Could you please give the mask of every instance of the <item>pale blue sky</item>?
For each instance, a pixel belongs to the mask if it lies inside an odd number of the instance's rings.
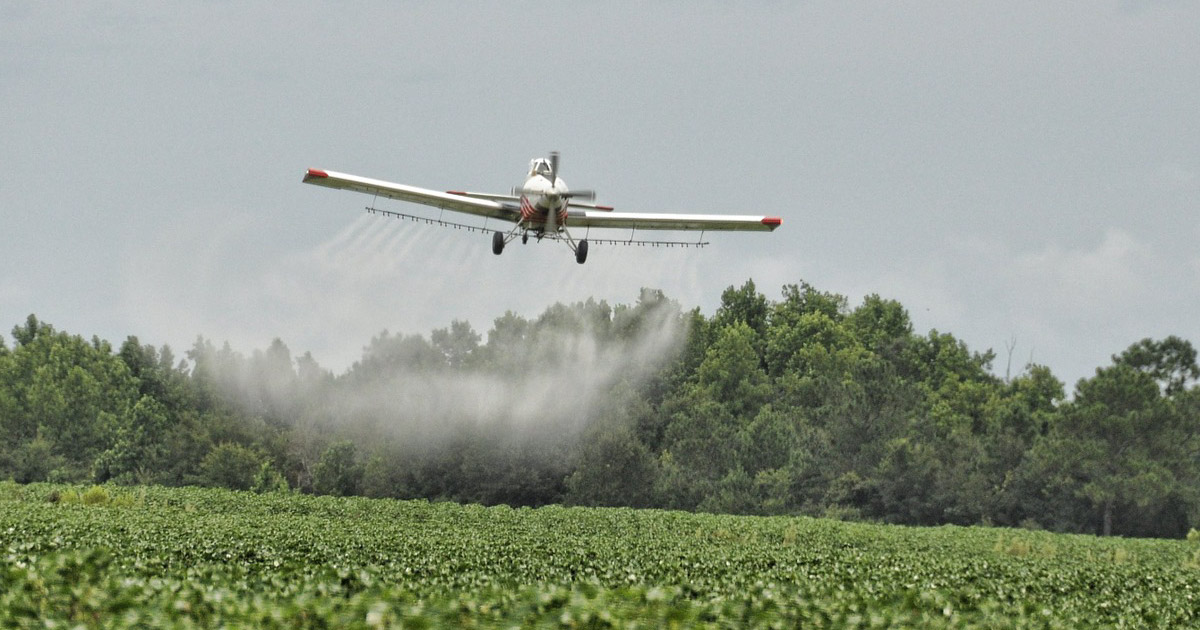
[[[532,318],[550,303],[591,297],[629,304],[644,285],[711,314],[723,289],[751,278],[774,300],[783,284],[803,282],[859,300],[871,292],[902,301],[922,333],[934,328],[961,336],[974,350],[996,349],[1000,374],[1014,340],[1014,371],[1031,357],[1071,385],[1139,338],[1175,334],[1200,342],[1200,4],[1189,2],[842,3],[608,3],[589,9],[570,3],[0,3],[0,214],[0,329],[5,333],[31,312],[62,329],[119,343],[130,333],[183,354],[198,334],[249,353],[276,338],[341,372],[382,329],[420,334],[465,318],[481,333],[508,309]],[[582,267],[562,245],[512,246],[498,259],[490,253],[490,238],[364,216],[367,196],[300,185],[305,168],[319,167],[434,188],[505,191],[519,182],[530,157],[561,150],[563,177],[621,210],[769,214],[784,217],[783,227],[773,234],[711,234],[706,250],[595,247]]]

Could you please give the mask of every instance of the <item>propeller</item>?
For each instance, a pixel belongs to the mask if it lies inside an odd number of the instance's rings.
[[[549,153],[550,173],[548,178],[552,186],[556,186],[558,182],[558,178],[560,154],[556,150]],[[594,190],[576,190],[556,195],[561,198],[572,199],[572,198],[585,199],[590,201],[595,199],[596,194]],[[538,191],[527,191],[522,188],[514,188],[513,194],[525,194],[534,193]]]
[[[583,200],[593,201],[596,196],[595,190],[574,190],[576,191],[571,191],[563,195],[563,197],[570,198],[585,199]]]
[[[558,170],[560,154],[556,151],[552,151],[549,156],[551,173],[549,178],[553,185],[557,185],[558,181]],[[575,198],[590,200],[594,200],[596,195],[595,190],[575,190],[560,195],[561,197],[570,199]]]

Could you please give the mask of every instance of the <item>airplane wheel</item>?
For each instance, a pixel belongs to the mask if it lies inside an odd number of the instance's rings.
[[[528,232],[524,232],[522,236],[522,244],[527,244],[528,240]]]
[[[500,231],[496,231],[493,237],[492,250],[495,255],[500,255],[504,249],[505,243],[504,235]]]
[[[576,250],[576,259],[578,264],[584,264],[587,258],[588,250],[588,243],[586,239],[579,241]]]

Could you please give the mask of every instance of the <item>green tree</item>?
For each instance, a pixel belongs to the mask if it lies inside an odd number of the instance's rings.
[[[367,382],[388,381],[397,375],[412,371],[437,371],[446,368],[446,358],[442,351],[436,348],[420,335],[390,334],[386,331],[375,337],[364,350],[362,359],[353,365],[346,377],[353,382]]]
[[[1170,336],[1158,342],[1148,338],[1135,343],[1119,355],[1113,357],[1114,363],[1126,365],[1147,374],[1160,384],[1164,392],[1168,396],[1183,392],[1189,383],[1200,378],[1200,366],[1197,362],[1197,352],[1190,342],[1175,336]]]
[[[658,468],[654,457],[629,428],[618,426],[595,432],[587,439],[586,446],[566,481],[566,502],[579,505],[647,507],[651,505],[652,491],[657,479]]]
[[[24,324],[16,326],[12,331],[12,336],[17,346],[31,345],[38,336],[49,336],[54,334],[54,329],[50,326],[40,321],[34,314],[28,315]]]
[[[1030,365],[1024,372],[997,389],[996,394],[987,401],[984,411],[988,431],[983,444],[989,476],[995,486],[994,497],[985,517],[997,524],[1009,526],[1043,524],[1053,511],[1045,503],[1045,476],[1030,468],[1036,463],[1032,457],[1034,447],[1058,420],[1059,406],[1065,398],[1063,385],[1046,366]]]
[[[0,431],[12,449],[41,436],[50,444],[54,455],[61,457],[61,467],[54,475],[61,480],[81,480],[88,477],[92,462],[97,455],[112,445],[117,431],[136,401],[136,382],[123,362],[115,357],[108,343],[94,337],[90,343],[81,337],[55,331],[53,327],[30,315],[25,325],[14,328],[13,336],[19,345],[8,354],[2,364],[5,394],[0,397],[3,426]]]
[[[719,480],[715,483],[713,489],[696,507],[698,511],[714,513],[749,514],[760,512],[762,507],[757,500],[755,489],[754,480],[741,466],[734,466]]]
[[[117,435],[113,445],[98,456],[93,466],[93,474],[97,482],[113,480],[119,483],[149,483],[158,480],[163,470],[168,453],[164,439],[169,427],[166,407],[150,396],[143,396],[134,406],[125,423],[117,429]]]
[[[241,386],[244,391],[246,402],[240,410],[244,413],[264,418],[268,423],[277,426],[285,426],[295,423],[302,396],[308,392],[302,392],[290,350],[280,339],[275,338],[265,351],[256,351],[246,364],[245,371],[246,377]]]
[[[670,450],[665,450],[659,455],[658,462],[659,470],[654,488],[655,504],[670,509],[694,510],[707,496],[712,494],[715,482],[698,474],[695,470],[680,464]]]
[[[648,507],[654,504],[654,490],[659,470],[656,458],[641,436],[646,435],[649,425],[649,419],[656,415],[639,388],[623,380],[615,386],[598,403],[594,420],[584,430],[577,442],[570,464],[572,470],[566,479],[564,501],[582,505]]]
[[[943,505],[939,505],[936,496],[939,477],[945,472],[934,446],[910,437],[901,437],[889,441],[884,457],[880,462],[877,474],[873,475],[875,491],[881,504],[880,509],[885,520],[909,524],[930,525],[940,522]]]
[[[258,493],[277,492],[285,492],[289,490],[289,486],[282,474],[277,471],[270,461],[262,461],[251,485],[251,490]]]
[[[716,328],[720,329],[740,323],[749,327],[756,335],[760,336],[765,332],[769,313],[769,303],[766,297],[757,291],[753,280],[749,280],[739,288],[729,287],[721,294],[721,302],[713,319],[713,323]]]
[[[376,498],[407,498],[412,495],[405,480],[404,472],[401,468],[401,462],[404,458],[401,452],[386,452],[380,448],[368,458],[365,465],[361,487],[361,492],[366,496]]]
[[[780,376],[790,373],[800,376],[828,377],[839,380],[851,378],[859,362],[869,359],[869,354],[840,319],[834,319],[822,311],[801,314],[795,318],[781,318],[772,324],[767,335],[766,360],[773,376]]]
[[[739,421],[726,407],[702,395],[669,401],[663,405],[671,415],[664,437],[665,450],[660,456],[660,482],[656,493],[663,505],[674,508],[693,509],[707,496],[711,494],[716,483],[738,464],[740,454],[744,448],[740,442]]]
[[[324,451],[313,472],[313,483],[314,493],[339,496],[351,496],[359,493],[364,472],[363,468],[356,460],[356,447],[352,441],[342,440],[332,444]]]
[[[14,373],[12,354],[5,345],[2,337],[0,337],[0,460],[2,460],[5,453],[18,441],[13,433],[19,430],[18,405],[15,397],[13,371]],[[0,471],[4,465],[0,462]]]
[[[739,428],[740,435],[737,441],[743,448],[739,461],[744,470],[753,475],[765,469],[777,469],[785,467],[796,451],[803,448],[798,431],[798,426],[802,422],[794,416],[799,411],[794,409],[789,412],[777,411],[770,405],[764,405],[750,422]]]
[[[1149,512],[1172,497],[1193,495],[1196,476],[1196,448],[1197,420],[1173,399],[1185,392],[1174,388],[1162,387],[1155,377],[1162,375],[1154,370],[1143,370],[1143,361],[1126,362],[1119,356],[1114,366],[1098,369],[1094,378],[1081,380],[1077,385],[1075,399],[1063,408],[1062,416],[1051,428],[1047,440],[1039,444],[1042,466],[1053,473],[1056,486],[1069,490],[1089,503],[1099,516],[1099,530],[1104,536],[1114,533],[1114,522],[1122,517],[1121,511]],[[1140,355],[1147,345],[1139,342],[1123,356]],[[1172,389],[1173,396],[1165,396],[1166,389]],[[1126,520],[1126,528],[1136,527]]]
[[[236,490],[250,490],[255,484],[261,470],[264,459],[256,450],[239,444],[226,442],[215,447],[204,458],[200,465],[199,480],[206,485],[229,488]]]
[[[763,369],[755,347],[757,336],[751,327],[742,321],[724,327],[718,333],[716,339],[706,352],[705,358],[698,367],[696,373],[696,385],[707,398],[724,406],[734,416],[748,420],[769,397],[771,392],[769,378]]]
[[[63,468],[65,462],[63,457],[56,454],[52,442],[43,435],[39,434],[33,439],[21,444],[0,459],[11,478],[19,483],[27,483],[50,480],[55,481],[62,481],[55,478],[55,471]]]
[[[481,336],[474,331],[467,321],[454,320],[449,328],[437,329],[431,333],[431,345],[442,353],[445,358],[446,364],[455,369],[460,369],[470,364],[472,358],[479,347]]]
[[[908,313],[900,303],[894,300],[886,300],[874,294],[867,296],[861,305],[847,316],[846,323],[854,336],[863,346],[879,356],[889,360],[894,360],[902,354],[904,348],[912,341],[913,329]]]
[[[137,382],[139,395],[153,398],[171,410],[177,410],[194,405],[186,386],[186,374],[181,366],[175,366],[175,357],[168,345],[159,350],[150,344],[142,345],[136,336],[129,336],[119,349],[117,355],[127,366],[131,375]]]
[[[978,381],[999,380],[990,374],[989,369],[995,355],[991,350],[981,353],[972,352],[964,342],[947,333],[941,333],[932,329],[926,336],[914,336],[910,343],[905,345],[904,352],[895,362],[901,376],[914,381],[922,382],[929,390],[938,390],[949,380],[966,381]]]

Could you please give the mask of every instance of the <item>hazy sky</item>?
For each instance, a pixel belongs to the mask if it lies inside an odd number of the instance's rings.
[[[683,305],[713,313],[722,290],[750,279],[773,300],[784,284],[806,282],[858,302],[872,292],[904,303],[919,332],[950,331],[976,350],[996,349],[1002,375],[1012,343],[1014,373],[1032,357],[1070,385],[1140,338],[1176,334],[1200,344],[1200,3],[1179,1],[846,3],[842,2],[535,3],[0,2],[0,329],[5,335],[31,312],[62,330],[121,343],[128,334],[183,354],[199,334],[247,353],[277,338],[340,373],[381,330],[422,334],[465,318],[482,334],[506,309],[533,318],[549,304],[591,298],[632,304],[640,287],[660,288]],[[365,215],[370,196],[301,185],[305,168],[318,167],[433,188],[503,192],[520,183],[529,158],[561,150],[563,179],[621,210],[770,214],[784,218],[774,234],[709,234],[709,248],[685,250],[595,246],[582,267],[562,244],[512,245],[496,258],[487,237]],[[388,201],[379,207],[405,212],[428,209]]]

